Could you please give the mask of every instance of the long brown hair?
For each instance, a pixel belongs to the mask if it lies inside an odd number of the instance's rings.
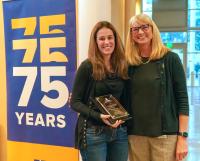
[[[120,37],[116,30],[112,24],[106,21],[99,21],[94,27],[91,33],[90,38],[88,54],[88,58],[92,65],[93,69],[93,76],[95,80],[101,80],[105,78],[106,76],[107,70],[105,66],[103,57],[98,48],[97,43],[97,33],[100,29],[105,28],[112,30],[115,40],[115,47],[112,55],[111,56],[111,66],[118,76],[124,79],[126,79],[128,78],[127,73],[127,63],[125,59],[124,47]]]

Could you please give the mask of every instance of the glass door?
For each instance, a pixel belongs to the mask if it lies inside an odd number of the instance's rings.
[[[187,82],[187,86],[190,86],[191,84],[191,77],[190,68],[188,67],[187,54],[187,44],[185,43],[173,43],[171,46],[172,51],[178,54],[180,58],[183,65],[184,70],[186,75]]]
[[[180,58],[184,68],[186,76],[187,82],[187,86],[196,86],[196,87],[200,86],[200,60],[198,56],[199,56],[198,54],[188,53],[187,52],[187,44],[185,43],[174,43],[171,48],[172,48],[172,51],[178,54]]]

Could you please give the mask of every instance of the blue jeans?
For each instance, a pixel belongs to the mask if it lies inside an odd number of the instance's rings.
[[[127,161],[128,159],[128,143],[127,128],[125,127],[120,127],[116,129],[114,129],[106,127],[92,127],[87,129],[86,137],[87,143],[87,148],[85,149],[80,149],[81,154],[82,158],[83,161]]]

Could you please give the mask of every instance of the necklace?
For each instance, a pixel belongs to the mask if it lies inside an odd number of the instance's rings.
[[[144,64],[148,64],[150,62],[150,58],[146,58],[142,57],[141,59],[141,63]]]

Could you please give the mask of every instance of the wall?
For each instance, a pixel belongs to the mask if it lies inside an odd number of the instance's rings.
[[[99,21],[104,20],[111,21],[111,0],[79,0],[78,3],[78,46],[78,64],[87,58],[88,50],[89,37],[92,29],[95,24]]]
[[[125,17],[125,5],[126,1],[124,0],[111,0],[111,21],[112,23],[116,28],[123,42],[125,42],[125,35],[124,33],[125,25],[124,21]]]

